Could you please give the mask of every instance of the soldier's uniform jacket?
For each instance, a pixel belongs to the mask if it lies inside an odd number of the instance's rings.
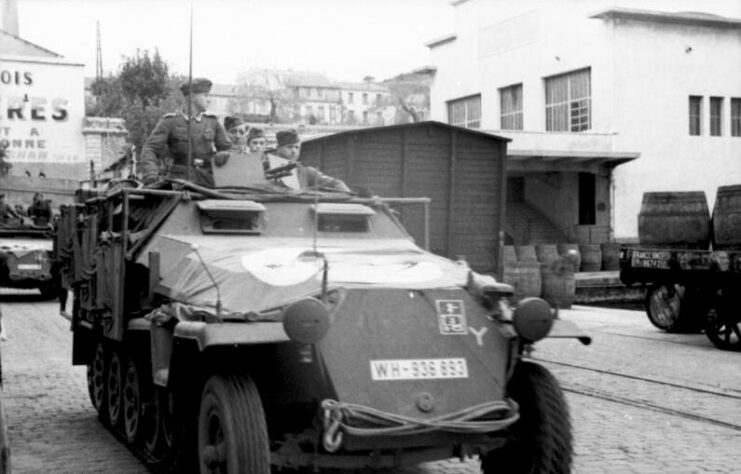
[[[171,157],[173,163],[168,173],[173,177],[183,177],[187,174],[188,154],[188,122],[187,115],[182,112],[167,113],[157,125],[142,147],[141,161],[142,175],[146,177],[165,173],[164,158]],[[232,147],[225,130],[215,115],[205,112],[191,118],[192,156],[194,166],[210,172],[211,168],[210,161],[215,152],[230,150]]]

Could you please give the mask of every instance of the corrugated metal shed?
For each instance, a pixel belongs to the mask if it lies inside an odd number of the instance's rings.
[[[302,162],[319,168],[326,174],[343,179],[353,189],[369,188],[376,195],[383,197],[431,197],[429,235],[430,251],[452,258],[463,256],[476,271],[491,272],[501,276],[501,257],[505,211],[507,143],[509,139],[491,134],[431,121],[382,127],[358,129],[315,138],[304,142],[302,149]],[[405,206],[400,209],[402,222],[419,244],[423,243],[424,227],[424,214],[421,206]]]

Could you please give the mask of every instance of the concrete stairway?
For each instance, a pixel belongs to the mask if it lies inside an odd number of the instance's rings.
[[[550,244],[563,242],[567,241],[566,236],[542,213],[530,205],[524,202],[507,202],[506,213],[506,231],[513,239],[515,245],[543,244],[547,243]]]

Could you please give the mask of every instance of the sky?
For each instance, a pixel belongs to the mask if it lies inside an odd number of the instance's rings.
[[[100,22],[102,61],[105,74],[115,73],[124,56],[133,56],[138,48],[152,52],[156,47],[174,72],[187,74],[189,65],[189,27],[191,3],[193,10],[193,76],[207,76],[216,83],[234,84],[239,73],[254,67],[289,69],[322,72],[334,80],[359,82],[367,75],[382,80],[429,64],[429,52],[424,43],[452,32],[454,12],[449,0],[55,0],[54,0],[18,0],[20,37],[86,65],[86,75],[95,76],[96,52],[96,21]]]

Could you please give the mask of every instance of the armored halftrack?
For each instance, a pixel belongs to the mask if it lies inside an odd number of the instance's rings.
[[[9,220],[0,225],[0,286],[9,288],[38,289],[44,298],[56,297],[58,293],[59,281],[53,265],[53,233],[51,225],[36,225],[27,220],[15,219]]]
[[[448,260],[417,247],[383,199],[321,190],[288,190],[264,178],[262,166],[239,168],[256,157],[232,155],[228,162],[237,168],[215,170],[216,188],[203,188],[185,180],[168,180],[153,188],[126,186],[90,192],[77,204],[66,208],[59,230],[74,292],[73,331],[73,364],[87,365],[89,396],[102,421],[152,464],[202,472],[269,473],[272,468],[385,468],[455,457],[480,456],[483,472],[569,472],[572,452],[569,414],[558,384],[545,368],[525,360],[530,345],[545,336],[588,338],[557,317],[544,300],[526,299],[513,308],[508,300],[512,288],[471,271],[465,262]]]

